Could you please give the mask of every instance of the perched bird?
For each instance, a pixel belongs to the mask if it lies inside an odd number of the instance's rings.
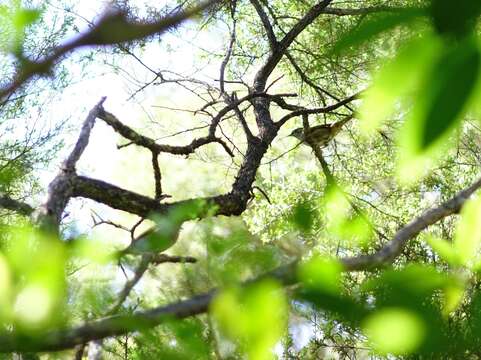
[[[318,125],[310,128],[305,136],[303,127],[297,128],[289,135],[294,137],[305,143],[312,144],[322,147],[326,146],[338,133],[341,129],[343,125],[353,118],[349,116],[344,119],[332,124]]]

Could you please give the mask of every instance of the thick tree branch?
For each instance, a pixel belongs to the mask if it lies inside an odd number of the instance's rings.
[[[153,212],[164,213],[169,209],[174,206],[187,203],[194,200],[203,200],[206,204],[206,212],[214,206],[216,210],[214,215],[239,215],[245,210],[249,199],[252,185],[255,179],[257,170],[266,151],[269,145],[277,134],[277,128],[271,128],[269,131],[262,134],[262,140],[257,137],[253,137],[249,143],[245,154],[244,161],[239,170],[229,193],[212,197],[198,199],[186,200],[174,203],[161,204],[157,201],[153,199],[118,187],[109,183],[81,176],[76,176],[72,178],[72,196],[88,198],[107,205],[111,207],[138,215],[142,217],[146,217]],[[149,138],[141,136],[140,141],[146,141],[147,147],[152,146]]]
[[[32,214],[34,210],[34,208],[27,204],[23,202],[14,199],[6,195],[0,195],[0,208],[2,208],[16,212],[19,214],[23,215],[28,216]]]
[[[94,200],[116,209],[121,210],[135,214],[141,217],[145,217],[154,212],[164,213],[168,210],[168,206],[152,198],[126,190],[106,182],[82,176],[77,176],[72,179],[72,197],[82,197]]]
[[[268,78],[274,70],[284,55],[288,48],[300,33],[316,19],[321,14],[323,9],[328,6],[332,0],[324,0],[313,6],[291,29],[275,46],[261,68],[256,73],[251,91],[254,93],[260,93],[264,91]],[[262,137],[268,138],[272,137],[277,130],[273,123],[269,107],[269,102],[261,98],[252,100],[254,108],[255,117]],[[262,11],[261,13],[261,21],[262,19]],[[263,9],[259,7],[260,11]]]
[[[237,196],[232,193],[210,197],[186,200],[170,203],[162,203],[152,198],[124,189],[103,181],[82,176],[77,176],[72,179],[72,197],[81,197],[90,199],[109,206],[113,208],[135,214],[141,217],[147,217],[154,213],[164,214],[170,209],[178,205],[182,205],[194,201],[203,200],[206,204],[206,210],[214,206],[216,209],[215,215],[240,215],[245,209],[248,195],[241,194],[240,190],[236,191]],[[249,179],[242,179],[245,181],[239,181],[240,184]]]
[[[206,294],[194,297],[188,300],[182,301],[169,306],[156,308],[145,312],[135,313],[133,315],[113,316],[109,317],[72,329],[67,329],[57,332],[46,333],[41,339],[30,339],[30,341],[24,337],[0,337],[0,352],[13,352],[19,349],[23,351],[52,351],[72,348],[76,345],[86,343],[95,340],[117,335],[121,335],[132,331],[136,331],[153,327],[168,319],[176,318],[180,319],[206,312],[215,292],[211,292]]]

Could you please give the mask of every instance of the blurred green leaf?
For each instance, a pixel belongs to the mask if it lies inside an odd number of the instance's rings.
[[[8,263],[8,259],[0,252],[0,325],[7,317],[8,319],[11,315],[12,306],[11,302],[11,298],[13,291],[13,284],[12,273],[10,267]]]
[[[212,279],[221,285],[229,285],[239,281],[243,281],[269,270],[279,265],[276,255],[276,249],[272,245],[259,243],[259,240],[246,229],[244,224],[236,224],[230,223],[228,231],[225,234],[216,236],[211,234],[206,240],[209,255],[207,259],[210,276]],[[221,229],[226,231],[226,228]]]
[[[286,330],[287,310],[287,303],[282,288],[276,283],[270,280],[266,280],[249,286],[243,289],[233,289],[225,291],[216,297],[211,307],[212,313],[225,335],[239,343],[246,353],[248,359],[255,360],[274,359],[273,348],[283,335]]]
[[[363,290],[368,291],[373,291],[383,295],[382,301],[386,301],[386,304],[394,304],[406,306],[415,305],[418,300],[431,296],[435,291],[443,288],[447,283],[448,277],[438,271],[433,267],[424,265],[414,264],[410,264],[399,270],[386,270],[377,278],[370,279],[363,284]]]
[[[171,247],[176,243],[180,229],[183,223],[187,221],[196,219],[203,214],[207,214],[212,211],[212,207],[207,206],[205,201],[201,200],[192,200],[174,207],[165,215],[159,215],[155,214],[150,218],[155,222],[155,226],[138,236],[136,240],[126,249],[122,253],[140,254],[147,253],[160,253],[165,251]]]
[[[426,334],[426,330],[424,322],[417,314],[408,310],[400,308],[384,308],[367,317],[363,323],[363,331],[366,335],[370,343],[378,353],[383,354],[406,355],[414,352],[422,343]]]
[[[400,25],[407,24],[420,17],[426,14],[425,10],[417,8],[406,8],[401,10],[386,13],[370,15],[362,21],[360,25],[350,31],[338,40],[334,47],[333,52],[341,52],[351,47],[355,47],[379,35]]]
[[[135,254],[154,253],[162,253],[171,247],[176,243],[181,224],[168,218],[157,218],[155,226],[141,234],[123,253]]]
[[[340,293],[339,294],[332,291],[326,291],[326,286],[322,287],[320,283],[317,283],[317,287],[308,285],[307,287],[301,286],[296,292],[297,299],[308,302],[316,308],[328,313],[334,318],[339,321],[339,320],[352,327],[356,328],[368,312],[368,309],[364,303],[353,297]]]
[[[341,287],[341,279],[342,265],[337,259],[322,258],[317,255],[306,262],[301,264],[298,270],[298,276],[303,286],[309,289],[315,289],[324,292],[335,294],[339,294]]]
[[[472,99],[478,84],[480,55],[474,40],[466,39],[454,46],[448,43],[423,80],[412,101],[413,108],[408,115],[398,137],[398,141],[400,148],[398,163],[398,179],[405,183],[412,183],[429,172],[439,158],[446,154],[455,139],[449,136],[459,126],[462,116],[472,103]]]
[[[444,287],[443,292],[443,314],[448,317],[452,312],[458,309],[464,297],[465,291],[465,283],[461,281],[454,281],[449,283]]]
[[[351,209],[351,206],[345,195],[342,190],[336,187],[332,187],[328,192],[323,200],[324,211],[329,217],[330,222],[335,226],[339,222],[344,220],[348,216]]]
[[[451,243],[443,239],[432,236],[426,237],[426,241],[441,258],[447,262],[452,265],[460,265],[460,260],[458,254],[456,250]]]
[[[481,229],[479,221],[481,214],[481,197],[476,197],[476,198],[468,200],[461,210],[461,218],[456,228],[454,243],[454,247],[456,250],[462,264],[466,266],[471,266],[474,260],[479,257],[478,252],[480,248],[481,240]]]
[[[362,246],[367,245],[369,240],[373,238],[374,230],[366,215],[362,216],[356,213],[355,215],[345,218],[344,221],[340,222],[336,230],[336,234],[342,239],[351,240],[354,244],[358,244]]]
[[[21,289],[18,293],[14,305],[14,314],[21,325],[28,328],[35,329],[35,328],[39,329],[44,326],[45,322],[48,322],[49,318],[54,310],[55,309],[56,301],[53,294],[42,284],[30,284]]]
[[[338,260],[316,256],[300,265],[298,271],[298,276],[301,286],[296,293],[296,297],[302,300],[307,301],[318,308],[329,312],[336,317],[353,326],[357,326],[367,311],[363,303],[349,296],[342,293],[342,280],[341,276],[342,270],[342,265]]]
[[[378,128],[382,121],[392,114],[398,101],[404,96],[416,89],[423,78],[425,73],[430,67],[438,52],[441,48],[441,44],[438,38],[426,33],[423,37],[414,39],[401,48],[396,57],[381,68],[381,69],[374,77],[373,83],[362,95],[363,101],[359,110],[359,116],[361,120],[361,130],[365,133],[370,133]]]
[[[480,60],[480,53],[474,41],[469,40],[447,50],[434,66],[426,84],[424,91],[424,96],[416,102],[415,107],[420,106],[419,110],[413,109],[414,114],[420,112],[424,115],[417,119],[420,123],[421,143],[420,141],[421,149],[425,149],[442,136],[451,128],[453,128],[465,108],[478,80]]]
[[[13,23],[18,32],[23,32],[25,28],[26,27],[34,23],[40,18],[41,12],[36,9],[20,8],[15,11],[15,14],[13,18]]]
[[[322,209],[321,214],[326,214],[326,222],[325,226],[331,234],[336,236],[344,242],[350,243],[354,245],[364,244],[372,237],[373,231],[369,218],[357,206],[355,209],[348,199],[348,194],[338,187],[333,187],[328,192],[322,201]]]
[[[33,24],[40,19],[42,13],[39,9],[21,7],[21,1],[11,1],[8,5],[4,4],[0,5],[0,30],[0,49],[5,52],[12,52],[18,55],[22,55],[22,49],[25,38],[25,31],[27,27]]]
[[[136,347],[132,349],[134,354],[130,355],[128,359],[166,359],[173,360],[196,359],[210,359],[209,344],[206,340],[205,331],[205,324],[199,319],[185,319],[181,320],[175,319],[169,319],[166,323],[155,329],[143,330],[135,339]]]
[[[435,28],[442,35],[453,35],[457,37],[465,36],[474,30],[476,21],[481,12],[481,1],[465,0],[458,0],[454,1],[450,0],[431,0],[430,14],[432,17]]]
[[[309,203],[304,202],[299,204],[294,208],[292,216],[292,221],[297,228],[302,231],[306,232],[310,230],[313,224],[314,212]]]
[[[18,326],[26,331],[39,331],[55,324],[60,320],[61,310],[65,296],[65,271],[66,259],[65,244],[29,226],[13,227],[11,233],[13,240],[9,250],[6,254],[10,265],[14,273],[15,285],[15,295],[13,301],[14,316]]]
[[[83,258],[91,261],[98,264],[105,264],[115,259],[110,248],[106,243],[99,240],[82,237],[80,237],[68,243],[69,247],[69,252],[70,257],[74,258]]]
[[[478,288],[471,296],[471,301],[468,306],[466,310],[466,314],[467,322],[466,327],[472,335],[474,337],[470,340],[475,340],[475,347],[479,348],[481,341],[480,337],[481,331],[481,292]]]

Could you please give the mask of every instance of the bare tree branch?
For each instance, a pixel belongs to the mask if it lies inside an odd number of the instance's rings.
[[[213,215],[240,215],[245,209],[249,196],[251,184],[254,180],[257,167],[257,161],[260,161],[262,157],[260,152],[256,152],[252,150],[248,155],[250,160],[245,160],[233,185],[232,191],[226,194],[209,197],[185,200],[171,203],[162,203],[152,198],[124,189],[103,181],[82,176],[71,177],[72,191],[71,197],[81,197],[90,199],[109,206],[113,208],[135,214],[141,217],[147,217],[154,213],[164,214],[170,209],[176,206],[186,204],[193,201],[203,200],[206,205],[206,211],[214,207],[216,210]]]
[[[357,99],[362,92],[359,92],[355,94],[334,104],[325,107],[310,109],[302,109],[296,110],[286,115],[276,122],[276,126],[280,127],[284,124],[290,119],[294,117],[304,115],[311,114],[315,114],[328,113],[341,107]]]
[[[271,24],[267,15],[258,0],[250,0],[250,1],[254,7],[260,18],[266,32],[270,47],[271,47],[271,51],[275,51],[278,44],[278,43],[277,39],[273,30],[272,24]]]
[[[162,178],[158,158],[159,154],[155,152],[152,152],[152,165],[154,174],[155,190],[155,199],[159,201],[162,197],[162,184],[161,182]]]
[[[323,10],[322,14],[328,14],[340,16],[348,16],[363,15],[375,13],[386,12],[395,12],[404,10],[409,9],[408,7],[402,7],[380,6],[372,6],[374,7],[358,8],[338,8],[328,7]],[[409,8],[411,9],[418,9],[420,8]]]
[[[221,95],[225,95],[225,70],[228,63],[232,54],[234,43],[235,45],[236,37],[236,21],[237,20],[233,19],[232,31],[231,32],[231,37],[226,54],[221,64],[220,70],[219,81],[219,86]]]
[[[262,92],[269,76],[276,67],[288,48],[300,33],[315,20],[332,1],[333,0],[324,0],[315,5],[297,22],[278,44],[274,51],[272,51],[270,55],[260,70],[256,74],[253,88],[255,92]]]
[[[13,81],[0,89],[0,101],[15,91],[26,82],[36,75],[48,75],[55,63],[69,53],[79,48],[90,46],[104,46],[126,42],[144,38],[154,34],[160,34],[181,23],[195,14],[205,9],[216,2],[216,0],[209,0],[193,8],[183,11],[179,11],[155,22],[147,23],[133,22],[129,20],[127,14],[119,11],[111,12],[107,12],[90,30],[74,39],[54,49],[50,55],[40,60],[34,61],[27,59],[22,59],[24,64],[16,75]]]
[[[246,136],[248,142],[252,141],[254,137],[250,129],[246,119],[243,113],[240,109],[238,105],[235,104],[239,101],[235,92],[233,92],[230,100],[229,103],[233,104],[235,113],[240,122]]]
[[[164,152],[179,155],[188,155],[192,153],[201,146],[212,143],[217,143],[221,144],[228,154],[233,157],[234,156],[232,152],[222,139],[218,138],[213,134],[203,137],[195,139],[189,144],[184,146],[177,146],[157,144],[154,140],[138,133],[137,132],[121,122],[112,114],[108,112],[98,115],[103,120],[121,135],[135,144],[150,149],[152,152],[157,153]]]
[[[116,313],[120,308],[132,290],[135,286],[141,279],[144,274],[148,269],[151,262],[151,255],[143,255],[138,266],[137,267],[134,272],[134,276],[126,282],[124,286],[117,296],[117,299],[110,309],[107,313],[107,315],[111,315]]]
[[[63,164],[63,170],[71,172],[75,171],[75,166],[78,161],[83,153],[88,144],[90,136],[91,131],[95,123],[97,117],[103,110],[103,104],[107,97],[102,97],[98,104],[90,111],[86,119],[83,124],[80,134],[76,143],[73,149]]]
[[[339,102],[340,100],[339,98],[328,91],[322,88],[316,84],[309,78],[297,63],[294,58],[289,51],[286,51],[286,56],[298,74],[302,81],[315,90],[325,105],[325,95],[330,97]],[[346,104],[347,108],[352,111],[352,109]]]
[[[154,212],[164,213],[168,210],[168,206],[152,198],[126,190],[109,183],[99,180],[89,178],[82,176],[76,176],[72,181],[72,197],[82,197],[91,199],[107,205],[113,208],[121,210],[135,214],[141,217],[145,217]]]

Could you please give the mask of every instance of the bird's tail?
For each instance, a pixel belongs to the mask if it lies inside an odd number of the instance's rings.
[[[348,115],[348,116],[341,120],[333,124],[331,127],[334,131],[334,133],[337,133],[348,121],[352,120],[354,116],[352,115]]]
[[[349,121],[353,119],[354,116],[352,115],[347,115],[349,116],[345,116],[347,117],[335,123],[335,125],[337,125],[339,124],[340,128],[341,127]]]

